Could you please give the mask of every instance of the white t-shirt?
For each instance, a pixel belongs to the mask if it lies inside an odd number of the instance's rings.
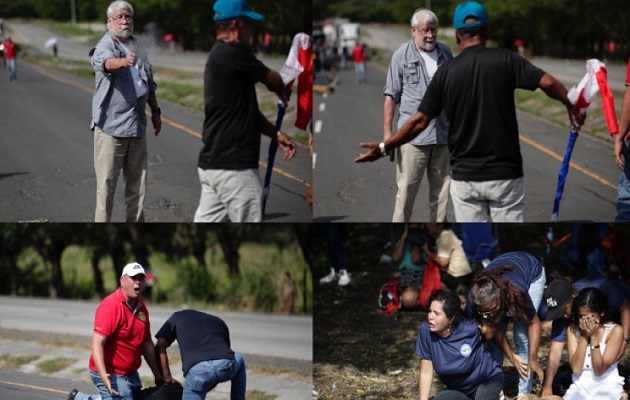
[[[438,52],[436,47],[430,52],[420,50],[421,57],[422,57],[426,67],[429,78],[429,80],[432,79],[438,67]]]

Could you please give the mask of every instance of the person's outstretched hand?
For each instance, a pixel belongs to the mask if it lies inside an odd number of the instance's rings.
[[[377,160],[382,157],[382,155],[379,147],[379,143],[375,142],[360,142],[360,147],[369,149],[368,152],[359,155],[359,157],[355,158],[354,161],[356,163],[371,162]]]

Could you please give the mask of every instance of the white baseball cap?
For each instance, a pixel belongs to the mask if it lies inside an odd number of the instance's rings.
[[[127,275],[130,277],[140,274],[146,275],[144,268],[138,263],[137,262],[133,262],[128,264],[123,268],[123,270],[121,276]]]

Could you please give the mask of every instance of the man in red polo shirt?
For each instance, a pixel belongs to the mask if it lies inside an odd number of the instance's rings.
[[[125,266],[121,275],[119,288],[100,303],[95,313],[94,330],[92,344],[92,354],[89,361],[89,375],[103,400],[133,400],[132,392],[142,388],[138,370],[141,364],[141,355],[145,358],[155,377],[156,384],[163,382],[163,377],[155,356],[151,335],[148,310],[139,297],[145,285],[146,272],[140,264],[133,262]],[[91,400],[96,397],[79,392],[75,389],[69,393],[68,400]]]

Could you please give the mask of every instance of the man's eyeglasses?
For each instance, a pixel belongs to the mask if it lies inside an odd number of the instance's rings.
[[[438,29],[437,28],[427,29],[423,29],[413,28],[422,35],[424,36],[428,36],[430,32],[433,36],[436,36],[438,31]]]
[[[120,15],[112,17],[110,17],[118,22],[122,21],[124,19],[129,20],[133,20],[133,15],[125,14],[120,14]]]

